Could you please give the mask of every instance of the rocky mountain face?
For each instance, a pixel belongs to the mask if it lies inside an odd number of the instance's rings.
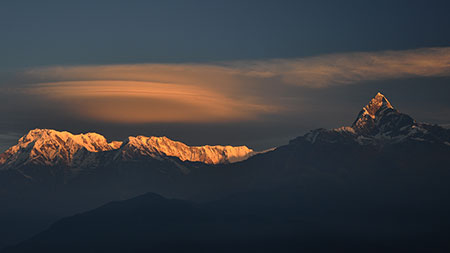
[[[312,143],[317,142],[352,142],[361,145],[386,145],[405,142],[424,142],[442,145],[450,146],[450,131],[439,126],[426,123],[417,122],[408,115],[400,112],[394,108],[384,95],[378,93],[360,112],[352,125],[348,127],[343,127],[335,129],[317,129],[312,131],[304,136],[299,137],[291,142],[306,140]]]

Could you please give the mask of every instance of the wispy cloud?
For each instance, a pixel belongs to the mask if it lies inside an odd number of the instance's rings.
[[[278,59],[259,61],[224,62],[211,64],[135,64],[123,65],[52,67],[30,69],[16,74],[17,78],[13,82],[25,84],[7,90],[38,97],[45,103],[52,103],[78,116],[109,122],[210,122],[251,120],[268,113],[279,113],[287,108],[281,97],[274,93],[300,86],[313,89],[322,89],[332,86],[357,84],[365,81],[419,77],[450,76],[450,47],[395,51],[344,53],[296,59]]]
[[[450,76],[450,47],[442,48],[427,48],[411,50],[395,51],[367,52],[350,53],[326,55],[308,58],[296,59],[281,59],[265,61],[243,62],[234,65],[235,69],[239,69],[245,74],[261,78],[278,77],[288,84],[318,88],[336,85],[352,84],[364,81],[373,80],[394,79],[412,77],[425,77],[446,76]]]
[[[39,68],[26,71],[22,75],[33,80],[47,81],[51,80],[62,81],[125,80],[175,83],[186,84],[217,86],[222,85],[233,86],[236,82],[241,83],[247,78],[254,79],[261,79],[278,78],[286,84],[320,88],[334,85],[351,84],[363,81],[412,77],[450,76],[450,47],[442,47],[438,48],[426,48],[410,50],[347,53],[324,55],[306,58],[290,59],[277,59],[257,61],[237,61],[212,64],[144,64],[62,67]]]

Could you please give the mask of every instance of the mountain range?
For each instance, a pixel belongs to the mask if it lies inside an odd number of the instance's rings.
[[[394,108],[384,95],[378,93],[361,111],[351,126],[334,129],[316,129],[292,140],[288,144],[266,152],[258,153],[246,147],[214,146],[190,147],[163,137],[130,137],[124,142],[107,142],[103,136],[93,133],[78,135],[46,129],[33,129],[0,157],[0,200],[6,205],[0,217],[15,225],[3,226],[0,235],[4,244],[10,244],[35,234],[59,218],[92,209],[110,201],[124,200],[150,191],[161,195],[156,199],[176,198],[185,201],[180,209],[190,213],[179,222],[188,226],[195,226],[188,220],[202,219],[194,213],[205,214],[209,219],[205,226],[216,226],[217,219],[227,219],[230,226],[226,237],[238,232],[247,219],[250,224],[247,233],[237,237],[234,246],[246,244],[243,248],[264,245],[264,238],[285,238],[274,242],[270,246],[290,245],[301,237],[317,243],[322,238],[344,238],[338,244],[347,249],[354,244],[359,249],[378,242],[387,247],[392,243],[401,250],[405,241],[413,240],[424,250],[430,243],[444,248],[450,225],[448,214],[450,210],[450,130],[434,124],[421,123]],[[82,215],[56,223],[48,230],[19,245],[14,252],[27,252],[37,245],[48,245],[48,252],[62,250],[54,244],[57,235],[82,241],[87,239],[69,231],[75,223],[88,224],[94,216]],[[142,230],[152,236],[159,231],[150,229],[153,223],[170,224],[171,217],[159,214],[158,218],[142,215],[149,228]],[[165,244],[158,238],[152,244],[140,243],[145,249]],[[220,245],[220,233],[211,233],[212,245]],[[165,207],[166,200],[155,203],[151,200],[151,208],[161,206],[162,210],[171,210]],[[114,248],[119,245],[91,244],[94,249]],[[104,228],[99,228],[99,237],[111,238]],[[119,206],[117,213],[130,203],[126,201],[111,206]],[[256,243],[244,244],[246,236],[254,238]],[[270,228],[286,229],[286,233],[270,232]],[[109,220],[119,231],[123,223]],[[125,220],[133,216],[135,211],[123,214]],[[258,224],[274,224],[261,230]],[[165,238],[182,236],[174,232]],[[178,245],[193,245],[188,240]],[[103,214],[104,206],[94,213]],[[73,247],[71,239],[64,246]],[[293,211],[288,214],[282,212],[286,208]],[[139,198],[147,204],[148,198]],[[181,227],[173,227],[173,231],[178,231]],[[218,209],[229,211],[226,215]],[[190,234],[192,230],[180,230]],[[316,246],[308,243],[309,248]]]
[[[114,151],[113,159],[132,159],[137,156],[147,156],[156,159],[163,159],[170,156],[178,158],[183,161],[196,161],[211,164],[226,163],[240,161],[249,157],[255,152],[251,149],[245,146],[231,147],[233,146],[188,146],[183,143],[171,140],[166,137],[148,137],[142,136],[132,137],[128,137],[126,141],[115,141],[108,143],[104,136],[96,133],[79,134],[77,135],[64,131],[62,132],[50,129],[35,129],[30,131],[18,140],[18,144],[13,146],[0,155],[0,169],[16,168],[25,166],[30,164],[51,166],[62,165],[74,168],[80,169],[94,166],[102,152]]]
[[[0,171],[18,171],[23,177],[32,181],[35,179],[27,173],[27,168],[35,166],[62,167],[67,178],[72,178],[83,171],[93,169],[114,163],[146,159],[153,159],[161,161],[170,160],[176,164],[177,161],[199,162],[207,164],[223,164],[243,161],[254,155],[270,151],[256,152],[246,146],[189,146],[183,143],[164,137],[147,137],[143,136],[129,137],[124,141],[117,141],[107,142],[106,138],[96,133],[88,133],[75,135],[65,131],[58,131],[50,129],[33,129],[18,140],[18,144],[11,147],[0,155]],[[450,137],[449,130],[436,125],[417,122],[408,115],[401,113],[393,107],[383,94],[379,93],[360,111],[352,126],[333,129],[317,129],[291,141],[291,143],[306,141],[313,143],[318,142],[330,142],[351,143],[362,146],[379,146],[407,142],[423,142],[450,146]],[[179,168],[182,170],[187,169],[179,163]]]

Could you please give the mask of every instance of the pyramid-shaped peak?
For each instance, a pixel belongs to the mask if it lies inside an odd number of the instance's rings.
[[[379,92],[376,95],[363,109],[370,117],[374,118],[378,111],[384,110],[388,108],[393,109],[395,109],[394,108],[385,96]]]
[[[414,120],[406,115],[402,114],[395,109],[384,95],[378,92],[375,97],[371,99],[371,100],[367,105],[363,107],[355,121],[352,125],[352,128],[357,132],[366,134],[379,132],[381,128],[386,129],[391,129],[391,127],[386,127],[386,124],[400,125],[404,126],[404,123],[410,124]],[[392,122],[400,119],[405,119],[404,122]]]
[[[375,100],[379,101],[378,100],[388,103],[390,105],[389,101],[387,99],[382,93],[378,92],[374,98],[371,100]]]

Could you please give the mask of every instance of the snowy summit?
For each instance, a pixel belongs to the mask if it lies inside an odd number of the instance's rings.
[[[189,146],[183,143],[171,140],[166,137],[148,137],[142,136],[130,137],[124,142],[115,141],[108,143],[105,137],[96,133],[88,133],[75,135],[65,131],[58,131],[50,129],[35,129],[30,131],[18,140],[18,144],[13,146],[0,155],[0,168],[18,167],[29,164],[48,165],[63,165],[71,167],[93,167],[98,161],[96,154],[110,151],[119,152],[116,156],[123,160],[130,160],[148,157],[159,159],[167,157],[176,157],[183,161],[203,162],[209,164],[230,163],[245,160],[256,152],[245,146],[211,146],[207,145],[203,146]]]

